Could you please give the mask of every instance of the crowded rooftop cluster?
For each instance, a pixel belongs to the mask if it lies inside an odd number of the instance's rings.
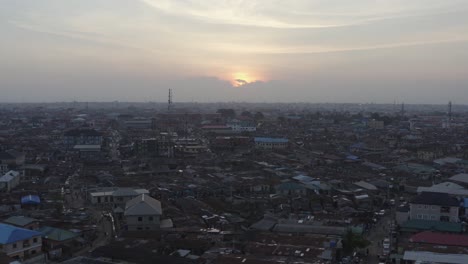
[[[169,106],[157,103],[73,103],[47,104],[0,104],[0,263],[143,263],[244,264],[283,263],[440,263],[457,264],[468,263],[468,108],[462,106],[420,105],[334,104],[173,103]]]

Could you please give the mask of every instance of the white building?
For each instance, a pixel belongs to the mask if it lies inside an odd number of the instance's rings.
[[[260,137],[256,137],[254,138],[255,146],[256,148],[261,149],[283,149],[287,148],[289,141],[288,139],[282,138],[272,138]]]
[[[0,178],[0,192],[9,192],[14,188],[19,185],[20,181],[21,175],[18,171],[9,171],[1,177]]]
[[[145,194],[142,194],[126,203],[124,215],[127,228],[127,230],[131,231],[154,230],[159,230],[161,226],[160,223],[160,219],[162,212],[161,203],[157,200]]]
[[[234,119],[229,122],[228,122],[227,126],[231,128],[233,132],[255,132],[256,130],[256,126],[254,122],[250,121],[245,121]]]

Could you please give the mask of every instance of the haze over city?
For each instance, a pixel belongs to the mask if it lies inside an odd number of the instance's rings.
[[[172,88],[177,101],[213,102],[218,101],[277,102],[359,102],[391,103],[395,101],[411,103],[445,103],[450,100],[457,104],[468,103],[468,2],[463,0],[330,1],[326,0],[257,1],[207,0],[203,1],[137,0],[87,0],[73,1],[51,0],[2,0],[0,11],[0,82],[1,102],[108,101],[167,101],[167,89]]]

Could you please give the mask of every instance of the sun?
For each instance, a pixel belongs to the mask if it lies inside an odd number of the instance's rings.
[[[255,76],[246,72],[236,72],[232,74],[232,78],[231,82],[234,87],[239,87],[258,80]]]

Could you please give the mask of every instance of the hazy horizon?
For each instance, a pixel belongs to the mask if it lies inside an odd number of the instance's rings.
[[[139,101],[166,101],[168,89],[172,87],[176,101],[219,102],[225,101],[248,102],[272,102],[391,103],[395,101],[416,104],[444,104],[450,100],[455,104],[468,104],[468,1],[458,0],[438,1],[434,0],[394,1],[376,0],[350,1],[328,0],[303,0],[281,1],[203,0],[88,0],[72,1],[50,0],[3,0],[0,12],[0,57],[0,102]]]

